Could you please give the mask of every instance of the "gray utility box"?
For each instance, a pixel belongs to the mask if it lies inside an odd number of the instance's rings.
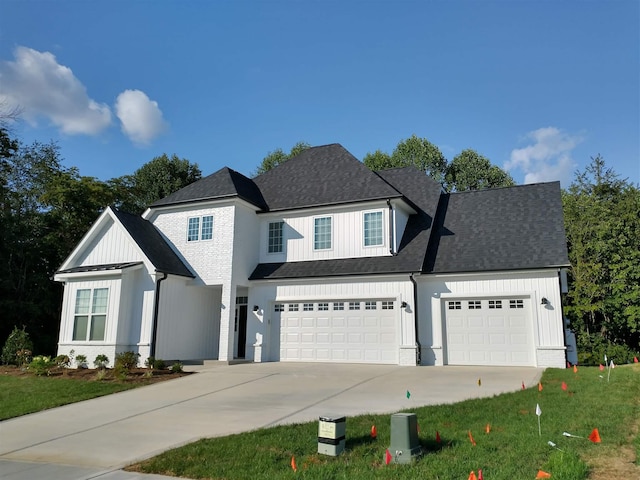
[[[346,419],[343,415],[343,417],[319,417],[318,440],[318,453],[332,456],[336,456],[343,452],[345,447]]]
[[[419,443],[418,435],[417,418],[415,413],[398,413],[391,416],[391,443],[389,451],[393,458],[393,463],[405,464],[410,463],[422,454],[422,449]]]

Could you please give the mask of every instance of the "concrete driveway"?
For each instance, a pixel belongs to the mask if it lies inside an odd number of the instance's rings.
[[[391,413],[424,405],[451,403],[471,398],[484,397],[520,389],[523,381],[527,387],[538,382],[543,369],[511,367],[413,367],[331,364],[273,363],[227,365],[213,363],[191,368],[199,373],[175,380],[70,405],[6,421],[0,423],[0,478],[14,480],[89,478],[109,479],[164,478],[157,476],[146,476],[119,471],[122,467],[200,438],[226,435],[274,425],[309,421],[328,415],[352,416],[364,413]]]

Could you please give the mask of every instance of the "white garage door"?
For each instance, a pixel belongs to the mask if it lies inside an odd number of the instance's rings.
[[[280,319],[280,360],[284,361],[398,364],[398,346],[396,338],[396,331],[398,304],[391,300],[369,299],[358,301],[314,301],[291,303],[279,303],[274,306],[274,317],[275,325]]]
[[[455,365],[535,366],[534,356],[533,335],[530,316],[530,300],[526,298],[494,298],[490,299],[453,299],[445,301],[447,364]]]

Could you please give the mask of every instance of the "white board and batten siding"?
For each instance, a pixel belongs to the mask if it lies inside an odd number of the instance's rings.
[[[520,365],[546,367],[564,367],[564,341],[560,292],[557,269],[535,271],[482,274],[436,275],[419,279],[419,292],[424,302],[419,306],[426,310],[427,316],[422,316],[419,330],[423,364],[442,365]],[[543,297],[549,301],[548,305],[540,304]]]
[[[220,319],[220,307],[221,289],[217,287],[210,287],[190,284],[191,280],[183,277],[170,276],[161,283],[156,351],[156,357],[167,360],[188,360],[217,358],[218,354]]]
[[[280,216],[273,214],[260,216],[260,263],[291,262],[343,258],[351,258],[381,256],[390,255],[389,248],[389,210],[385,203],[381,203],[363,211],[361,207],[337,208],[330,210],[310,210],[299,213],[287,213]],[[383,226],[382,244],[375,246],[364,246],[364,214],[370,212],[382,212]],[[315,218],[331,217],[331,248],[314,250],[314,234]],[[284,221],[283,234],[284,244],[282,253],[268,253],[268,228],[269,222]]]
[[[264,306],[259,312],[251,312],[253,321],[249,322],[248,334],[249,344],[255,340],[262,354],[256,361],[302,361],[415,365],[415,335],[412,303],[413,299],[413,284],[408,279],[380,281],[322,281],[311,284],[290,283],[278,285],[257,285],[250,290],[249,304]],[[402,300],[410,303],[407,308],[401,308]]]
[[[115,222],[108,216],[106,216],[98,234],[93,236],[89,243],[82,249],[77,258],[73,259],[73,266],[88,266],[141,261],[145,260],[138,247],[131,239],[123,226]]]

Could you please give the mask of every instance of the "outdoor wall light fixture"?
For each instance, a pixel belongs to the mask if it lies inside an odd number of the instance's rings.
[[[408,305],[406,301],[402,301],[401,304],[401,308],[407,308]]]
[[[258,305],[254,305],[253,307],[253,311],[256,312],[260,310],[258,309],[260,309]]]
[[[548,305],[549,303],[548,299],[545,297],[543,297],[541,301],[541,304],[544,305]]]

